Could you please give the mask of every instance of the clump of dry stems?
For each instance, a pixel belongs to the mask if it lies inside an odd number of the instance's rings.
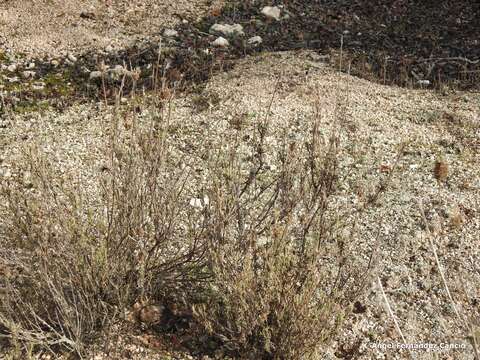
[[[209,181],[202,185],[202,202],[188,201],[198,184],[190,172],[200,159],[192,155],[180,156],[169,133],[169,119],[160,116],[152,120],[152,126],[135,126],[123,131],[117,118],[112,126],[107,163],[99,174],[98,194],[92,199],[75,179],[60,173],[53,162],[36,150],[27,156],[31,182],[27,188],[20,177],[0,186],[2,220],[0,224],[0,269],[9,274],[0,279],[0,336],[23,346],[73,351],[81,356],[86,354],[86,347],[100,332],[124,316],[124,311],[140,299],[181,298],[192,307],[197,326],[209,332],[232,356],[268,359],[298,359],[311,357],[337,332],[351,304],[363,289],[365,275],[354,240],[345,235],[346,224],[333,204],[338,182],[338,138],[334,130],[326,140],[319,136],[319,119],[312,122],[310,137],[299,141],[293,141],[277,132],[281,145],[272,149],[266,139],[270,133],[269,120],[258,120],[248,161],[243,159],[236,150],[241,142],[225,144],[215,154],[204,157],[203,167]],[[275,158],[276,168],[267,164],[267,159]]]

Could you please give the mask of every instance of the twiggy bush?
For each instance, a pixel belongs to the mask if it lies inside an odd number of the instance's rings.
[[[195,315],[208,331],[222,340],[234,357],[258,359],[299,359],[312,357],[337,331],[351,303],[358,295],[362,287],[360,263],[356,261],[354,240],[343,238],[348,225],[342,222],[339,209],[332,206],[338,179],[338,137],[332,132],[328,141],[321,141],[317,121],[313,127],[310,138],[302,142],[289,141],[286,137],[279,151],[272,153],[266,141],[269,129],[266,121],[259,125],[249,169],[243,164],[238,153],[239,144],[233,144],[230,155],[216,162],[210,193],[210,202],[203,212],[209,247],[209,266],[213,276],[211,287],[212,295],[209,302],[195,308]],[[278,170],[267,164],[267,159],[276,153]]]
[[[60,174],[46,158],[34,152],[29,156],[31,178],[26,189],[20,177],[0,186],[0,268],[7,276],[0,277],[0,335],[28,349],[38,346],[54,349],[58,346],[83,355],[87,343],[135,302],[169,297],[190,299],[198,324],[218,338],[234,357],[261,359],[298,359],[311,357],[335,334],[351,304],[366,283],[362,259],[358,255],[355,241],[346,235],[346,225],[335,201],[338,178],[338,139],[333,131],[325,141],[320,135],[319,122],[315,120],[309,139],[295,140],[286,135],[272,134],[267,121],[260,121],[246,155],[244,140],[230,142],[226,134],[220,138],[218,157],[211,154],[212,147],[200,142],[196,154],[183,156],[183,150],[171,148],[177,140],[167,134],[171,124],[161,119],[154,119],[150,128],[132,126],[129,131],[119,131],[119,123],[114,122],[108,160],[100,176],[100,187],[84,192],[77,180]],[[194,179],[189,173],[199,166],[205,172],[204,180]],[[273,137],[277,143],[266,141]],[[190,199],[191,193],[200,194]]]
[[[187,174],[175,164],[168,164],[169,150],[161,124],[154,130],[134,130],[122,136],[114,125],[109,162],[103,169],[99,186],[89,198],[74,177],[70,179],[56,171],[55,166],[36,151],[28,155],[31,178],[27,189],[21,178],[0,186],[2,220],[0,224],[0,269],[9,274],[0,279],[0,335],[18,343],[46,347],[54,350],[57,346],[84,355],[85,345],[103,328],[119,317],[137,298],[160,297],[173,289],[177,290],[204,277],[201,267],[203,248],[194,240],[190,243],[184,239],[195,239],[194,231],[185,226],[188,206],[182,197]]]

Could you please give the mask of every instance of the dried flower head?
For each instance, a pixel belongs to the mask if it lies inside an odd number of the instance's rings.
[[[449,169],[448,165],[445,160],[441,159],[436,161],[434,169],[434,174],[437,180],[440,181],[444,181],[448,176]]]

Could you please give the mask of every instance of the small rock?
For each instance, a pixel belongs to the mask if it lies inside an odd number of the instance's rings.
[[[272,20],[276,20],[276,21],[280,20],[281,11],[280,8],[276,7],[266,6],[262,9],[261,13],[268,19]]]
[[[195,208],[201,209],[205,206],[208,206],[209,204],[209,200],[208,196],[204,196],[204,198],[203,199],[199,198],[191,198],[189,203],[190,205],[191,206]]]
[[[418,84],[421,85],[427,86],[430,85],[430,81],[428,80],[418,80]]]
[[[12,64],[8,66],[7,69],[10,72],[14,72],[18,69],[17,68],[16,64]]]
[[[247,41],[248,44],[254,45],[258,45],[262,43],[263,42],[263,38],[262,40],[261,36],[256,36],[249,38]]]
[[[89,76],[90,80],[93,80],[101,78],[103,73],[100,71],[92,71]]]
[[[229,45],[229,41],[226,39],[222,37],[218,37],[215,41],[212,42],[212,45],[216,47],[228,47]]]
[[[211,34],[222,35],[228,37],[243,36],[244,34],[243,28],[242,25],[238,24],[231,25],[225,24],[215,24],[213,25],[212,25],[209,31]]]
[[[36,73],[33,71],[23,71],[22,73],[22,77],[25,79],[27,79],[35,77]]]
[[[53,65],[55,67],[57,67],[59,65],[59,61],[54,59],[52,61],[51,59],[51,63],[50,61],[51,65]]]
[[[9,78],[7,76],[7,79],[9,83],[14,83],[19,82],[19,78],[17,76],[13,76],[15,77]]]
[[[1,169],[0,171],[0,175],[4,178],[10,178],[12,175],[12,173],[10,169]]]
[[[27,69],[32,69],[36,67],[34,66],[36,66],[34,62],[30,62],[27,67]]]
[[[310,52],[308,55],[309,58],[314,61],[321,62],[326,62],[329,60],[330,56],[328,55],[321,55],[315,52]]]
[[[179,35],[177,31],[173,29],[165,29],[163,33],[164,36],[167,37],[171,38],[173,37],[177,37]]]
[[[69,55],[68,53],[67,59],[70,61],[74,63],[78,60],[77,59],[74,55],[70,53]]]
[[[25,171],[23,175],[23,183],[26,188],[32,188],[33,186],[32,175],[29,171]]]
[[[84,65],[80,67],[80,71],[84,74],[89,74],[90,72],[90,70]]]
[[[44,82],[37,82],[32,85],[32,87],[33,89],[39,91],[44,89],[46,85]]]
[[[105,49],[105,50],[107,53],[111,53],[113,51],[113,47],[111,45],[107,45]]]

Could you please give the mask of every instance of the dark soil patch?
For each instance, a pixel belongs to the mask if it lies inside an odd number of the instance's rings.
[[[378,81],[403,86],[439,86],[446,83],[460,89],[479,89],[480,69],[480,2],[464,0],[451,1],[413,0],[294,0],[273,1],[277,5],[284,5],[283,14],[289,17],[280,21],[264,25],[255,19],[264,19],[260,13],[263,6],[272,5],[271,1],[260,0],[251,5],[241,2],[236,6],[231,6],[221,15],[224,22],[239,22],[245,25],[248,33],[262,36],[264,40],[264,50],[276,51],[306,48],[337,54],[343,41],[344,64],[351,63],[351,74]],[[211,23],[220,19],[205,19]]]
[[[88,53],[78,56],[78,61],[73,65],[67,61],[57,66],[37,60],[37,78],[29,82],[41,81],[45,83],[45,91],[33,91],[29,84],[6,84],[9,93],[0,106],[8,105],[11,99],[16,99],[14,106],[19,112],[46,108],[45,101],[59,109],[73,102],[91,99],[113,101],[118,93],[122,79],[89,79],[89,71],[99,69],[101,62],[111,66],[122,65],[128,69],[139,68],[141,77],[136,81],[127,76],[123,80],[122,95],[132,94],[132,89],[148,91],[176,87],[181,90],[200,90],[213,73],[231,68],[240,57],[260,51],[282,51],[300,49],[312,49],[324,54],[330,54],[331,61],[336,67],[372,81],[411,87],[426,87],[442,89],[446,86],[461,89],[480,89],[480,1],[388,0],[294,0],[271,1],[263,0],[249,2],[236,0],[228,2],[224,8],[213,12],[199,22],[181,23],[177,28],[179,35],[176,39],[165,40],[160,47],[159,41],[150,40],[114,53]],[[214,23],[239,23],[244,27],[245,37],[231,40],[229,49],[216,49],[210,44],[216,37],[207,33]],[[281,21],[267,21],[260,11],[266,5],[283,5]],[[246,39],[257,35],[264,39],[260,46],[249,46]]]

